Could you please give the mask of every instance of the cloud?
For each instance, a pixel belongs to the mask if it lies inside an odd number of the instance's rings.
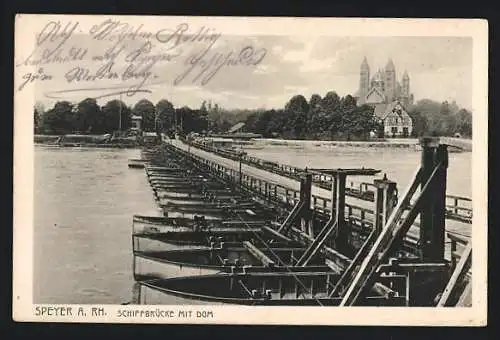
[[[400,80],[403,71],[407,69],[411,79],[411,87],[416,99],[429,98],[438,100],[452,98],[462,105],[470,105],[472,76],[472,40],[468,38],[377,37],[291,36],[222,36],[210,53],[214,54],[231,52],[235,58],[245,46],[266,49],[266,55],[257,66],[226,66],[220,69],[210,82],[203,86],[192,80],[197,77],[193,70],[179,86],[173,86],[173,80],[187,69],[185,56],[201,47],[191,46],[195,50],[183,49],[183,57],[159,62],[155,69],[159,77],[156,85],[150,87],[152,93],[146,96],[154,102],[166,97],[177,106],[187,105],[197,107],[204,100],[212,100],[227,108],[279,107],[288,101],[291,95],[302,94],[307,98],[316,93],[323,96],[329,91],[335,91],[340,95],[352,94],[357,91],[359,79],[359,68],[364,56],[368,59],[372,74],[379,68],[385,67],[388,58],[392,58],[396,66],[397,76]],[[50,103],[42,94],[48,90],[56,90],[82,86],[82,83],[66,84],[64,76],[70,66],[93,67],[95,63],[87,61],[65,66],[55,64],[46,66],[46,72],[50,72],[56,80],[36,85],[37,99]],[[77,36],[78,45],[87,48],[89,56],[102,53],[109,45],[93,40],[88,36]],[[92,93],[74,93],[66,96],[68,100],[80,101]],[[136,41],[126,46],[126,53],[139,49],[144,42]],[[102,81],[100,85],[120,84],[120,81]],[[114,67],[119,69],[125,66],[124,61],[118,61]],[[139,98],[123,98],[129,103],[135,103]]]

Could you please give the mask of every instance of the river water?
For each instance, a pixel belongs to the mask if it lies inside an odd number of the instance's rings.
[[[35,146],[34,284],[34,303],[117,304],[131,301],[133,288],[131,242],[132,214],[158,215],[158,210],[143,170],[128,169],[126,161],[130,158],[139,158],[140,151],[131,149],[57,148]],[[419,162],[420,153],[404,149],[366,149],[339,147],[330,148],[309,146],[294,148],[279,146],[269,146],[264,149],[247,149],[249,153],[258,157],[302,167],[371,167],[384,170],[389,178],[397,182],[399,188],[405,188]],[[471,197],[471,153],[450,154],[450,164],[448,176],[448,193]]]
[[[36,146],[35,151],[34,259],[34,303],[85,303],[118,304],[131,300],[133,282],[132,271],[131,238],[132,214],[158,215],[154,199],[143,170],[129,169],[127,163],[128,158],[140,158],[140,151],[132,149],[60,148],[49,148]]]

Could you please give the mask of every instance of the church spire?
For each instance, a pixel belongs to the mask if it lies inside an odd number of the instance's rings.
[[[386,70],[394,70],[395,68],[392,58],[391,57],[388,61],[388,62],[386,66]]]
[[[365,56],[361,65],[360,70],[359,86],[358,97],[359,97],[358,102],[359,104],[363,104],[365,100],[365,97],[369,90],[370,74],[370,69],[367,60],[366,56]]]
[[[369,67],[366,56],[365,56],[361,65],[361,69],[364,70],[369,70]]]

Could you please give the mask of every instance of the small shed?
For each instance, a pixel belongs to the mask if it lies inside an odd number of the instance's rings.
[[[142,128],[142,117],[137,115],[132,115],[131,120],[132,125],[131,128],[140,131]]]

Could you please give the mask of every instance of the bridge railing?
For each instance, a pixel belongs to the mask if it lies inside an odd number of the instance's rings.
[[[205,151],[210,152],[235,161],[240,161],[243,163],[296,180],[300,180],[301,175],[307,172],[311,173],[311,171],[293,166],[278,163],[257,158],[238,151],[226,148],[215,147],[206,143],[191,141],[190,144]],[[470,224],[472,223],[472,201],[470,198],[454,195],[447,195],[446,214],[446,218],[452,220]],[[365,201],[374,202],[374,184],[366,182],[356,183],[351,181],[346,188],[346,195],[352,197]],[[312,172],[314,185],[327,190],[331,190],[332,184],[332,176],[327,175],[320,173]],[[359,216],[363,220],[368,213],[364,208],[353,206],[353,211],[359,212]],[[320,211],[325,211],[325,206],[321,205],[314,205]]]
[[[300,191],[276,183],[266,179],[239,172],[233,169],[188,152],[177,149],[175,150],[193,158],[207,170],[211,172],[218,177],[239,188],[269,202],[273,205],[278,205],[289,211],[300,199]],[[375,215],[374,217],[375,206],[371,209],[353,204],[345,203],[345,219],[351,227],[369,231],[374,227]],[[317,214],[326,218],[336,211],[332,208],[332,199],[316,195],[312,195],[311,200],[311,206]],[[460,258],[460,251],[467,242],[467,237],[461,237],[451,232],[448,232],[449,245],[451,246],[449,258],[453,266]],[[472,203],[470,199],[464,198],[459,196],[449,195],[450,209],[458,209]],[[411,252],[417,252],[419,247],[418,242],[418,235],[411,234],[409,233],[405,238],[404,248]],[[366,182],[361,184],[368,187],[373,187],[374,184]],[[415,227],[419,228],[419,222],[414,222]]]

